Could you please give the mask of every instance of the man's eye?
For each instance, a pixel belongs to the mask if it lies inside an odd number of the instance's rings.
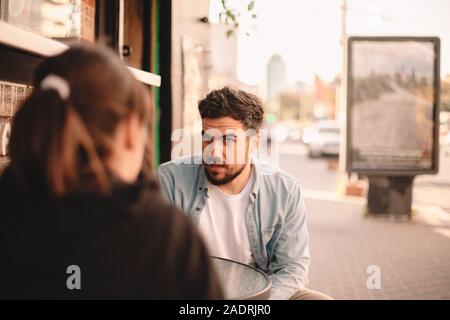
[[[204,134],[203,137],[203,141],[207,142],[211,142],[214,141],[214,137],[210,136],[211,135]]]
[[[226,142],[233,142],[235,141],[235,137],[233,136],[224,136],[223,141]]]

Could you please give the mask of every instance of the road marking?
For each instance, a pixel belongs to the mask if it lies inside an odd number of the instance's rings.
[[[361,205],[366,205],[366,199],[363,197],[349,196],[345,195],[341,195],[336,192],[324,191],[320,190],[308,189],[302,189],[302,194],[305,199],[310,199],[331,201],[356,204]]]
[[[445,237],[450,238],[450,229],[446,228],[434,228],[433,231],[439,234],[444,236]]]

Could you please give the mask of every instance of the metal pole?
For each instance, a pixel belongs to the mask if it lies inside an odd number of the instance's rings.
[[[340,40],[342,56],[342,60],[340,82],[340,107],[338,115],[338,119],[341,129],[339,157],[339,168],[338,172],[339,178],[339,189],[338,191],[342,194],[346,194],[348,178],[345,167],[346,161],[346,111],[346,80],[346,43],[347,31],[346,24],[347,14],[346,16],[347,8],[347,0],[342,0],[341,7],[341,38]]]

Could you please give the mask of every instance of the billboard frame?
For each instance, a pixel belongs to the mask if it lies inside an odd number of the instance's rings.
[[[368,176],[413,176],[421,174],[434,174],[438,173],[439,167],[439,126],[440,96],[440,38],[428,36],[427,37],[405,36],[351,36],[347,38],[346,49],[346,64],[345,68],[346,72],[346,92],[345,96],[346,100],[346,141],[345,168],[348,173],[356,173]],[[356,169],[351,167],[352,163],[352,143],[351,136],[353,103],[352,98],[353,81],[352,76],[352,44],[359,41],[390,42],[402,42],[411,41],[432,43],[434,50],[434,92],[433,115],[433,138],[432,165],[430,169],[419,169],[415,170],[407,169],[403,170],[399,169]]]

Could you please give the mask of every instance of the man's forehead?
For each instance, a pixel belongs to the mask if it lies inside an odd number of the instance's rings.
[[[212,119],[202,119],[202,127],[204,131],[212,129],[216,129],[221,131],[225,133],[227,131],[232,132],[238,130],[244,130],[244,126],[241,122],[230,117],[222,117],[224,118]]]

